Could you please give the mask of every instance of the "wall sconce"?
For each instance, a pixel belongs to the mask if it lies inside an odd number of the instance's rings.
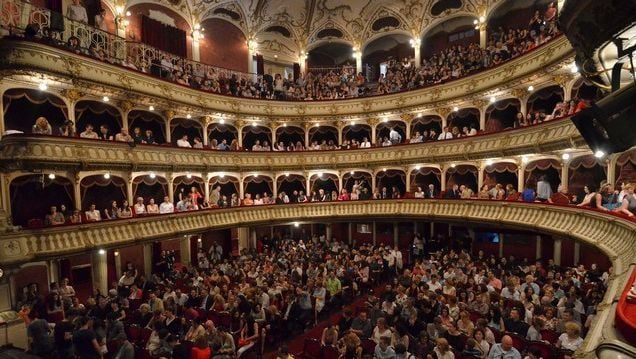
[[[252,39],[247,42],[247,43],[249,51],[253,52],[257,49],[258,45],[256,40],[254,39]]]
[[[486,28],[486,19],[483,15],[479,17],[479,18],[474,20],[473,23],[475,26],[475,30],[485,30]]]
[[[417,38],[412,38],[414,39],[410,39],[410,41],[411,47],[416,48],[421,46],[421,39]]]

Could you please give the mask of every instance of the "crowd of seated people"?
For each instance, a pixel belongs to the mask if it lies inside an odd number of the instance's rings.
[[[276,234],[274,238],[261,237],[256,249],[244,251],[230,260],[220,244],[215,243],[208,249],[200,247],[193,267],[177,266],[174,253],[165,250],[154,262],[153,274],[142,275],[130,262],[125,265],[120,279],[111,284],[107,293],[97,292],[81,304],[67,278],[50,285],[49,293],[40,293],[36,284],[26,285],[18,296],[20,315],[28,325],[29,351],[45,357],[55,352],[58,358],[99,357],[106,353],[115,358],[211,358],[240,357],[245,353],[270,348],[313,326],[330,312],[342,312],[337,321],[325,327],[320,340],[322,350],[335,349],[341,358],[360,358],[366,354],[381,358],[410,358],[409,353],[418,358],[453,358],[461,353],[474,358],[521,358],[520,351],[537,358],[546,351],[565,350],[569,353],[579,348],[603,296],[610,275],[593,266],[560,267],[551,260],[544,262],[487,256],[481,251],[472,257],[464,249],[412,252],[414,264],[407,267],[400,249],[368,244],[353,248],[343,242],[320,235],[293,238],[288,234]],[[366,299],[363,305],[349,306],[357,297]],[[423,243],[418,233],[413,241]]]
[[[61,34],[54,34],[47,28],[40,29],[38,24],[30,24],[25,31],[25,37],[36,38],[71,51],[166,79],[193,88],[220,94],[242,97],[284,100],[330,100],[391,93],[437,84],[462,77],[485,68],[495,66],[529,51],[553,38],[558,32],[556,25],[556,5],[551,3],[543,16],[537,10],[527,26],[507,29],[499,27],[490,32],[486,48],[481,49],[478,43],[453,46],[434,54],[429,58],[423,59],[421,68],[414,66],[412,58],[402,61],[390,60],[386,74],[381,75],[377,83],[368,83],[362,73],[358,73],[350,66],[344,66],[338,71],[309,73],[294,78],[291,73],[286,78],[280,74],[267,73],[263,75],[240,73],[208,66],[165,53],[150,61],[146,59],[138,61],[130,55],[124,60],[111,56],[97,44],[91,43],[87,48],[83,48],[79,38],[71,35],[64,44],[60,39]]]

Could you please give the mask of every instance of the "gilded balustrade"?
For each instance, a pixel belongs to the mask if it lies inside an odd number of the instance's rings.
[[[398,146],[351,150],[288,152],[230,152],[207,150],[186,149],[167,146],[140,145],[133,147],[123,143],[72,139],[61,137],[47,137],[23,135],[6,136],[1,140],[0,161],[6,170],[17,170],[27,162],[31,168],[75,168],[79,165],[96,169],[168,170],[207,171],[247,171],[267,170],[272,171],[351,168],[356,167],[368,168],[391,165],[396,166],[423,163],[439,163],[456,161],[477,160],[497,157],[532,154],[586,146],[584,141],[568,117],[525,128],[459,139]]]

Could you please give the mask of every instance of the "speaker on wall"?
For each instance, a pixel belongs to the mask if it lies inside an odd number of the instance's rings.
[[[572,121],[579,131],[589,146],[594,152],[601,151],[606,154],[625,151],[636,145],[636,87],[633,83],[614,92],[571,117]]]

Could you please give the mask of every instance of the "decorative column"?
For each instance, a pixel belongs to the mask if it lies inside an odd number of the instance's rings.
[[[126,185],[126,189],[127,197],[129,204],[132,205],[134,204],[134,196],[132,188],[133,180],[132,173],[129,173]]]
[[[239,180],[239,199],[242,200],[245,198],[245,189],[244,180],[245,178],[242,172],[239,175],[240,182]]]
[[[237,120],[236,122],[237,134],[237,139],[239,148],[242,149],[243,147],[243,129],[246,124],[245,121],[241,120]]]
[[[448,125],[448,117],[450,113],[451,115],[452,110],[449,108],[439,108],[435,110],[440,116],[442,120],[442,128],[447,127]]]
[[[205,200],[208,201],[209,201],[210,197],[210,180],[212,177],[209,173],[208,175],[204,177],[206,182],[205,181],[204,188],[204,192]]]
[[[81,203],[82,205],[81,190],[81,181],[80,174],[81,173],[77,172],[74,177],[73,187],[74,191],[74,203],[75,209],[82,211],[83,209]]]
[[[348,224],[348,229],[347,238],[349,246],[351,246],[353,245],[352,234],[352,227],[353,225],[350,221]]]
[[[608,156],[607,165],[607,182],[611,184],[615,184],[616,180],[616,169],[618,158],[620,157],[620,153],[615,153]]]
[[[359,46],[355,45],[354,44],[353,51],[353,57],[355,58],[356,66],[356,73],[360,73],[363,72],[362,63],[362,52]]]
[[[106,250],[102,249],[94,250],[91,254],[92,276],[94,290],[98,290],[101,295],[107,295],[108,290],[107,269]]]
[[[195,23],[194,26],[194,30],[192,33],[192,59],[195,61],[199,62],[200,60],[200,41],[203,37],[202,33],[201,32],[201,27],[199,23]]]
[[[518,164],[517,171],[518,180],[517,189],[520,193],[525,187],[525,171],[526,165],[527,164],[522,161],[521,160]]]
[[[576,81],[576,76],[569,74],[559,74],[554,76],[552,80],[562,88],[564,102],[571,101],[572,90],[574,85]]]
[[[377,136],[376,134],[377,128],[376,128],[379,123],[379,119],[377,118],[371,118],[367,121],[371,128],[371,138],[368,140],[370,140],[372,145],[374,145],[376,144]]]
[[[371,183],[371,194],[373,194],[373,191],[376,190],[377,186],[376,181],[377,183],[376,177],[378,172],[374,171],[372,174]]]
[[[247,227],[239,227],[238,229],[237,227],[238,235],[238,249],[239,255],[243,249],[247,249],[249,246],[249,228]]]
[[[483,185],[484,179],[484,173],[486,165],[484,163],[480,163],[478,167],[477,166],[478,174],[478,187],[476,192],[480,191]]]
[[[338,172],[338,183],[339,193],[342,189],[344,184],[343,178],[344,174],[343,172]]]
[[[483,131],[484,129],[485,131],[486,123],[486,112],[488,104],[488,102],[483,100],[477,100],[473,102],[473,104],[479,111],[479,130]]]
[[[166,143],[170,143],[172,142],[171,135],[171,121],[174,117],[175,116],[175,112],[171,110],[168,110],[164,112],[164,113],[166,125],[165,127],[166,131]]]
[[[167,195],[169,198],[171,203],[175,203],[174,196],[174,178],[172,173],[166,173],[167,187],[167,191],[168,191]]]
[[[276,144],[277,144],[277,135],[276,133],[278,128],[282,126],[282,123],[272,122],[271,125],[270,129],[272,136],[272,142],[271,144],[272,150],[274,149]]]
[[[299,68],[300,66],[300,73],[303,77],[306,73],[306,62],[307,56],[304,50],[302,50],[298,58]]]
[[[208,128],[212,122],[212,117],[210,116],[204,116],[201,120],[201,122],[203,133],[202,132],[203,138],[203,144],[206,149],[209,145],[209,141]]]
[[[542,237],[541,235],[537,235],[536,238],[536,244],[535,259],[541,258],[542,256]]]
[[[331,223],[327,223],[325,227],[326,227],[325,234],[327,242],[328,240],[329,242],[332,238],[332,225]]]
[[[340,121],[335,123],[336,127],[338,131],[338,145],[342,145],[343,141],[343,129],[345,125],[345,123]]]
[[[275,174],[273,177],[272,185],[273,195],[272,193],[272,198],[276,199],[278,196],[277,180],[277,176]]]
[[[247,46],[248,50],[247,52],[248,68],[248,72],[251,73],[255,73],[258,71],[257,70],[254,65],[254,57],[257,53],[257,49],[258,45],[256,39],[251,36],[248,37]]]
[[[149,277],[152,272],[153,266],[153,244],[151,243],[144,243],[143,246],[143,255],[144,273],[147,278]]]
[[[405,131],[405,137],[407,138],[403,139],[407,141],[411,138],[411,124],[413,120],[415,117],[415,115],[411,113],[404,113],[406,114],[401,114],[400,117],[404,122],[406,126]]]
[[[520,112],[524,114],[525,116],[527,113],[527,100],[529,99],[530,93],[527,89],[523,88],[512,89],[511,93],[514,97],[518,99],[520,104]]]
[[[121,278],[122,274],[121,265],[121,259],[118,251],[116,250],[114,250],[114,257],[115,273],[116,279],[117,279]]]
[[[487,28],[486,24],[482,24],[484,25],[479,26],[480,46],[480,48],[485,49],[487,46]]]
[[[128,118],[129,113],[133,108],[134,107],[132,103],[128,101],[121,101],[119,105],[120,109],[121,109],[122,121],[122,128],[126,128],[130,130],[131,130],[129,125]]]
[[[405,190],[408,194],[411,190],[411,172],[415,170],[416,169],[411,169],[407,167],[404,172],[405,172],[406,177],[405,180]]]
[[[185,266],[189,266],[191,263],[191,236],[189,235],[185,235],[179,240],[180,246],[180,258],[181,264]]]
[[[3,95],[1,99],[0,97],[0,118],[4,119],[4,104],[3,97],[4,97]],[[4,121],[0,121],[0,140],[5,132],[5,130]]]
[[[305,123],[304,125],[304,129],[305,149],[307,149],[308,148],[310,144],[310,140],[309,131],[311,127],[312,126],[308,123]]]
[[[561,187],[567,189],[569,186],[569,160],[562,160],[561,165]]]
[[[49,275],[49,282],[59,282],[60,278],[59,277],[59,264],[58,259],[47,260],[47,264]]]
[[[421,58],[421,39],[418,37],[414,37],[414,38],[410,40],[411,46],[413,47],[414,51],[414,64],[415,68],[420,68],[422,63]]]
[[[555,238],[554,240],[553,255],[554,264],[558,266],[561,265],[562,243],[562,239],[558,238]]]
[[[578,241],[574,241],[574,261],[574,265],[578,265],[580,261],[580,244]]]
[[[446,166],[441,166],[440,169],[440,179],[441,191],[445,191],[446,189],[446,176],[448,167]]]
[[[63,97],[67,98],[69,100],[67,105],[68,107],[68,119],[74,123],[76,123],[76,119],[75,106],[77,102],[83,95],[80,91],[74,88],[70,88],[62,91],[61,93]],[[75,129],[79,132],[83,131],[83,129]],[[66,9],[66,7],[63,8]]]
[[[311,175],[309,172],[305,172],[306,186],[306,195],[309,196],[311,192]]]

